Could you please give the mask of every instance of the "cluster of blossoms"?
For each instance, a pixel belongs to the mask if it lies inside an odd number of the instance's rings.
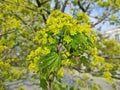
[[[103,57],[97,55],[97,51],[98,51],[96,47],[95,47],[92,52],[92,54],[93,58],[91,63],[94,68],[96,67],[100,70],[103,71],[103,76],[108,80],[106,81],[110,81],[113,79],[111,78],[112,74],[110,73],[110,69],[111,71],[113,69],[113,65],[110,63],[105,62],[105,61]]]
[[[6,70],[6,71],[10,68],[10,64],[6,62],[3,62],[0,58],[0,70],[2,71]]]
[[[9,30],[17,29],[20,25],[21,24],[19,20],[15,19],[15,17],[11,16],[7,16],[9,17],[5,18],[5,21],[3,18],[4,23],[2,23],[2,32],[5,32]]]
[[[64,61],[62,61],[62,64],[70,64],[70,59],[68,58],[70,55],[70,48],[73,47],[74,49],[74,44],[76,48],[79,47],[79,44],[86,46],[84,47],[88,47],[91,46],[87,44],[87,42],[88,38],[91,42],[92,44],[95,40],[95,34],[93,34],[93,32],[90,27],[90,25],[86,24],[81,24],[83,25],[78,24],[77,25],[78,21],[74,19],[74,17],[68,15],[60,12],[61,11],[54,11],[49,17],[47,21],[47,23],[46,27],[41,30],[37,31],[36,34],[36,35],[33,41],[36,43],[37,43],[41,46],[34,51],[32,51],[28,57],[28,60],[36,59],[36,57],[39,57],[39,59],[43,56],[48,54],[52,52],[56,52],[59,51]],[[60,51],[60,49],[62,49],[63,46],[64,48],[65,49]],[[59,48],[60,44],[61,42],[61,47],[62,48]],[[84,17],[84,14],[80,14],[82,16]],[[83,43],[83,39],[86,42],[84,43]],[[78,38],[78,41],[75,39]],[[36,63],[36,60],[32,60],[35,61]],[[86,19],[88,18],[87,16]],[[84,19],[86,18],[82,18]],[[83,44],[81,44],[82,42]],[[66,53],[68,54],[65,54]]]
[[[93,30],[91,30],[90,24],[86,24],[81,22],[77,20],[73,17],[59,11],[54,11],[49,17],[47,21],[46,27],[43,28],[43,29],[36,32],[36,35],[33,40],[35,43],[39,45],[38,48],[30,53],[27,58],[30,62],[29,69],[32,70],[36,71],[40,71],[40,74],[41,80],[46,80],[50,77],[49,76],[51,77],[51,73],[56,72],[58,73],[58,76],[63,76],[63,71],[64,73],[63,66],[69,66],[74,65],[80,63],[81,57],[82,54],[86,52],[91,52],[92,54],[93,61],[88,61],[91,65],[91,62],[94,67],[103,65],[104,61],[104,58],[97,56],[97,49],[94,45],[94,44],[96,40],[96,36]],[[86,19],[84,18],[82,19],[88,20],[88,17],[83,14],[80,13],[81,16],[86,17]],[[107,64],[103,66],[107,66],[108,68],[112,68],[107,65]]]
[[[50,53],[50,51],[48,47],[42,47],[44,48],[38,47],[36,50],[31,52],[29,56],[28,54],[27,60],[32,60],[33,58],[34,63],[32,62],[30,62],[29,69],[32,70],[38,71],[37,66],[38,68],[37,64],[39,60],[40,60],[43,55],[46,55]]]

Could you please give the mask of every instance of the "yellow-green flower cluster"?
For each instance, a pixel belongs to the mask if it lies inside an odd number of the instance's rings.
[[[106,63],[103,57],[97,55],[97,49],[98,48],[94,47],[92,52],[93,60],[91,64],[95,67],[97,67],[98,70],[103,70],[104,72],[103,71],[103,76],[109,81],[113,80],[112,79],[111,75],[112,75],[110,72],[111,69],[112,71],[113,65],[109,63]]]
[[[76,79],[76,84],[80,86],[86,86],[86,82],[82,80],[80,82],[79,78],[77,81]]]
[[[103,1],[99,0],[97,1],[98,5],[99,5],[103,7],[107,7],[110,6],[114,7],[114,9],[119,7],[120,5],[120,1],[118,0],[107,0]]]
[[[62,60],[61,64],[64,66],[68,66],[71,65],[71,62],[69,58],[68,58],[70,55],[70,53],[66,50],[62,52],[61,55]]]
[[[93,58],[92,65],[95,66],[101,67],[101,64],[105,63],[104,62],[104,58],[96,55],[94,55]]]
[[[47,38],[48,36],[45,30],[43,30],[45,29],[41,30],[37,32],[35,37],[34,40],[35,41],[36,41],[40,44],[46,44],[47,42]]]
[[[8,16],[7,19],[7,21],[2,23],[2,31],[5,32],[5,31],[14,29],[19,28],[20,24],[20,21],[11,16]]]
[[[95,32],[92,30],[91,29],[90,36],[89,37],[92,43],[95,43],[97,40]]]
[[[51,44],[55,43],[55,39],[50,36],[48,39],[49,43]]]
[[[68,45],[72,40],[71,36],[73,36],[79,33],[83,33],[87,35],[90,39],[92,34],[94,36],[91,32],[92,32],[91,28],[89,24],[81,24],[83,25],[77,24],[78,20],[76,20],[71,16],[64,13],[61,13],[61,12],[57,10],[55,11],[51,14],[47,20],[47,23],[46,28],[43,29],[35,33],[37,33],[37,34],[34,39],[35,42],[36,40],[39,44],[44,45],[42,44],[47,44],[49,42],[51,44],[56,43],[53,41],[59,40],[56,38],[61,38],[58,36],[64,36],[63,38],[63,42],[64,40]],[[87,18],[88,20],[87,16],[84,15],[86,14],[80,13],[80,15],[81,15]],[[93,40],[94,42],[94,39]]]
[[[95,40],[95,34],[91,33],[94,31],[91,30],[91,26],[88,24],[77,24],[78,20],[76,20],[71,16],[64,13],[61,13],[61,12],[57,10],[53,12],[49,17],[47,21],[47,27],[46,29],[47,31],[53,33],[50,35],[55,36],[61,36],[61,35],[65,37],[63,37],[63,41],[64,41],[68,44],[72,41],[72,37],[70,36],[73,36],[79,33],[83,33],[88,36],[91,40],[93,43]],[[87,20],[88,22],[88,17],[83,13],[79,13],[82,17],[86,17],[84,19],[85,22]]]
[[[0,13],[0,20],[3,20],[4,18],[2,13]]]
[[[50,53],[50,52],[49,48],[45,47],[44,47],[41,52],[43,55],[46,55]]]
[[[40,60],[43,55],[46,55],[50,53],[50,49],[47,47],[39,47],[34,51],[30,51],[32,52],[28,55],[27,60],[30,60],[30,63],[28,69],[30,70],[34,70],[36,73],[38,70],[38,66],[39,68],[38,64]]]
[[[104,63],[103,67],[105,71],[107,71],[112,70],[113,66],[112,64],[108,63]]]
[[[46,55],[50,53],[50,49],[47,47],[45,47],[41,48],[43,47],[39,47],[34,51],[30,51],[32,52],[28,55],[27,60],[32,60],[34,58],[35,59],[39,56],[39,57],[43,55]],[[36,57],[36,58],[35,58],[35,57]]]
[[[49,26],[48,28],[53,34],[54,35],[58,35],[59,33],[59,29],[58,31],[57,25],[54,24],[54,25]]]
[[[72,64],[71,63],[69,59],[62,60],[62,63],[60,63],[64,66],[68,66]]]
[[[64,42],[65,40],[68,44],[69,43],[73,40],[72,39],[70,36],[66,35],[64,38]]]
[[[3,62],[1,58],[0,61],[0,70],[4,71],[7,70],[5,71],[9,70],[10,66],[11,65],[7,62]]]
[[[77,12],[77,19],[78,21],[76,22],[83,23],[88,23],[89,19],[87,15],[83,12]]]
[[[0,53],[3,52],[6,48],[7,50],[7,47],[2,45],[0,45]]]
[[[37,72],[38,71],[38,67],[37,64],[34,63],[30,63],[28,68],[31,72],[33,70]]]
[[[100,56],[96,55],[98,54],[98,51],[96,47],[94,47],[91,52],[92,57],[93,59],[91,64],[94,66],[100,68],[98,69],[102,68],[101,65],[103,65],[104,61],[104,58]]]
[[[93,55],[97,55],[98,51],[97,53],[97,47],[94,47],[93,50]]]
[[[64,77],[64,68],[60,68],[57,74],[59,75],[57,76]]]
[[[103,76],[108,80],[106,81],[111,82],[112,80],[111,76],[113,75],[108,71],[105,71],[103,74]]]
[[[77,48],[80,49],[80,48],[84,51],[84,49],[87,50],[86,48],[90,47],[89,46],[91,47],[89,43],[86,41],[91,39],[92,31],[90,25],[82,23],[81,25],[77,23],[79,22],[79,21],[74,19],[72,16],[68,15],[57,10],[56,10],[48,17],[46,27],[43,28],[43,29],[36,32],[36,35],[34,39],[35,43],[38,43],[36,44],[41,45],[36,50],[32,51],[28,57],[28,60],[31,60],[30,64],[29,69],[35,69],[37,67],[37,63],[40,63],[41,61],[41,67],[45,65],[42,65],[43,62],[44,64],[44,60],[48,60],[49,59],[44,59],[48,57],[49,58],[52,52],[56,52],[55,53],[60,55],[60,64],[62,64],[64,66],[69,66],[73,64],[71,61],[71,59],[74,59],[74,54],[72,57],[70,51],[70,50],[72,47],[74,51],[75,50],[75,55],[76,53],[78,57],[79,52],[80,54],[79,50],[76,50]],[[85,19],[80,21],[85,21],[86,19],[88,22],[88,18],[84,13],[80,13],[80,16],[85,17]],[[63,69],[61,68],[58,72],[59,77],[60,76],[63,76]],[[50,65],[49,64],[48,64],[50,67],[51,69],[52,66],[50,66],[52,64],[54,64],[55,63],[51,63],[54,59],[52,59],[52,60],[47,63],[49,63],[50,62]],[[97,62],[100,60],[97,60],[102,58],[95,56]],[[98,51],[95,51],[95,55],[96,53]],[[85,48],[81,48],[82,47],[86,47]],[[53,66],[54,68],[55,67],[54,65]],[[59,60],[58,58],[57,60]],[[70,57],[72,58],[69,58]],[[46,63],[48,62],[45,62]],[[41,68],[42,70],[42,67]]]

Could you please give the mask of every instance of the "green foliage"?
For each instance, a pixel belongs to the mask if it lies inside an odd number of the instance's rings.
[[[90,68],[96,68],[96,67],[100,70],[104,69],[107,71],[111,70],[112,67],[109,63],[105,64],[103,58],[97,55],[97,50],[94,43],[96,42],[96,36],[94,32],[90,27],[95,25],[89,18],[90,13],[94,10],[94,6],[99,6],[99,8],[104,8],[108,12],[110,11],[110,20],[114,21],[116,19],[113,12],[117,12],[120,6],[119,4],[119,0],[106,0],[102,2],[99,0],[93,0],[89,2],[91,4],[95,4],[89,6],[88,2],[87,0],[81,0],[79,3],[79,0],[71,0],[71,5],[72,5],[71,10],[73,10],[73,14],[71,16],[64,13],[64,9],[61,13],[61,8],[65,9],[64,8],[64,4],[66,8],[66,6],[69,2],[65,5],[64,1],[58,0],[49,0],[44,2],[44,0],[33,0],[29,1],[25,0],[1,0],[0,3],[0,59],[0,76],[3,82],[8,80],[11,81],[15,79],[21,79],[24,72],[20,69],[16,69],[17,66],[21,67],[25,69],[25,71],[28,66],[28,69],[33,71],[39,76],[41,83],[40,84],[43,88],[47,88],[48,84],[54,82],[54,78],[58,79],[64,76],[64,67],[76,67],[79,69],[82,64]],[[104,42],[109,48],[114,44],[117,46],[112,50],[118,54],[120,50],[118,50],[118,45],[113,42]],[[106,16],[103,12],[101,16],[100,14],[100,18],[95,18],[99,22],[102,18],[104,21],[104,16]],[[115,55],[111,52],[107,52],[107,49],[103,48],[108,55]],[[55,7],[52,7],[51,2],[54,1],[55,3]],[[76,9],[77,4],[80,10]],[[84,54],[88,54],[88,57],[85,57]],[[109,15],[105,18],[109,19]],[[111,12],[109,9],[112,9]],[[103,65],[101,69],[100,67]],[[107,67],[107,69],[104,68]]]
[[[91,86],[91,90],[103,90],[100,88],[101,87],[96,84],[92,84]]]
[[[51,53],[49,54],[44,57],[39,61],[39,65],[41,68],[42,69],[46,71],[47,69],[50,73],[56,69],[58,69],[56,67],[60,68],[58,67],[60,67],[61,60],[58,54],[56,53]]]
[[[43,30],[36,32],[36,37],[35,35],[34,41],[39,44],[40,44],[40,47],[33,51],[32,50],[29,56],[28,55],[28,60],[32,61],[33,63],[29,64],[35,65],[31,67],[35,70],[34,71],[36,70],[35,68],[37,67],[37,71],[41,72],[40,73],[40,81],[42,81],[41,86],[41,87],[46,88],[47,85],[50,79],[54,79],[58,70],[58,74],[58,76],[63,76],[63,70],[59,67],[62,65],[68,65],[68,62],[72,64],[71,59],[76,59],[73,57],[77,56],[79,61],[80,57],[79,56],[86,51],[92,49],[93,45],[94,39],[91,38],[91,36],[90,32],[94,32],[86,25],[81,25],[77,24],[77,21],[73,19],[73,17],[66,14],[62,13],[59,11],[54,11],[49,17],[47,21],[47,25],[45,26]],[[89,30],[87,32],[84,30],[85,28]],[[54,76],[51,78],[49,77],[53,74]],[[73,64],[75,62],[74,60]],[[52,18],[52,23],[51,21]],[[75,26],[77,27],[74,27]]]
[[[120,51],[120,45],[114,40],[107,40],[102,43],[106,46],[101,49],[104,50],[105,53],[109,56],[115,56],[119,55]],[[109,47],[109,51],[108,49]]]
[[[40,85],[42,88],[46,88],[47,84],[48,81],[49,83],[49,79],[53,79],[54,78],[49,76],[53,73],[51,72],[53,72],[57,71],[60,66],[61,60],[58,54],[56,53],[51,53],[49,54],[44,57],[39,61],[40,73],[40,81],[41,81]]]
[[[114,39],[110,40],[105,39],[104,36],[100,35],[97,36],[100,38],[99,42],[97,42],[97,45],[96,45],[99,51],[101,51],[100,55],[106,58],[105,59],[106,64],[105,62],[102,68],[103,69],[107,72],[104,72],[104,76],[107,77],[109,77],[108,80],[109,81],[111,81],[111,78],[110,77],[116,75],[116,71],[118,70],[119,71],[118,67],[119,69],[119,62],[120,64],[119,59],[120,51],[120,47],[119,43],[115,40]],[[108,72],[109,71],[111,72]]]
[[[6,88],[2,81],[0,79],[0,90],[6,90]]]

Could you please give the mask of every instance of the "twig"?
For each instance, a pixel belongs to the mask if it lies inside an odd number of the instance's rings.
[[[38,7],[41,7],[41,4],[39,0],[36,0]],[[45,24],[46,24],[46,18],[44,14],[42,14],[43,19]]]
[[[65,0],[65,1],[61,10],[63,13],[65,10],[66,6],[68,2],[68,0]]]
[[[58,8],[59,2],[60,1],[56,0],[55,3],[55,5],[54,10]]]
[[[81,5],[80,1],[78,0],[78,5],[80,9],[84,12],[86,12],[85,8]]]
[[[97,22],[90,26],[93,27],[94,27],[106,19],[106,18],[115,13],[116,12],[114,12],[106,14],[103,18],[99,19],[98,22]]]
[[[1,34],[0,33],[0,37],[4,35],[5,35],[15,32],[17,30],[11,30],[11,31]]]

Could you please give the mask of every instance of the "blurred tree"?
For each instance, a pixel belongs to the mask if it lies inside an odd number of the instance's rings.
[[[96,43],[99,52],[97,53],[101,56],[104,57],[106,62],[111,63],[113,65],[113,69],[111,71],[113,75],[116,75],[117,74],[116,71],[120,71],[120,45],[116,40],[112,39],[106,39],[102,34],[98,34],[98,40],[97,45]]]

